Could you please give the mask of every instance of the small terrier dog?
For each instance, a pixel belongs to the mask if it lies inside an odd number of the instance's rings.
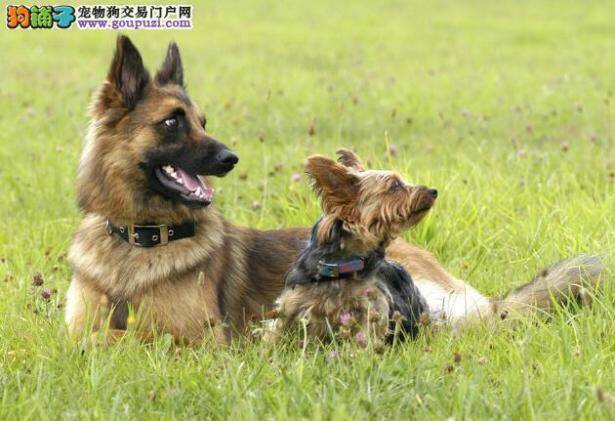
[[[392,340],[399,332],[414,337],[418,332],[418,321],[428,307],[408,274],[400,265],[385,259],[385,250],[389,243],[404,230],[418,223],[433,205],[437,196],[437,190],[421,186],[413,186],[404,181],[399,174],[391,171],[365,170],[358,156],[348,149],[338,150],[339,163],[325,156],[313,155],[306,160],[306,171],[313,182],[313,187],[322,202],[323,215],[314,226],[309,244],[301,253],[287,274],[285,288],[277,302],[272,330],[275,338],[292,326],[303,325],[308,337],[324,340],[336,338],[354,339],[359,345],[365,345],[370,337],[376,346]]]

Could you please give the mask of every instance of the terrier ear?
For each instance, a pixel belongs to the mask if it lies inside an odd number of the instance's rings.
[[[359,157],[352,151],[348,149],[342,148],[337,151],[338,158],[338,162],[345,166],[353,169],[359,172],[365,171]]]
[[[146,87],[150,80],[149,74],[144,66],[140,53],[128,37],[121,35],[117,39],[117,44],[115,54],[110,67],[107,79],[115,88],[120,95],[124,106],[131,110],[143,96]]]
[[[164,62],[158,71],[155,78],[157,83],[161,85],[172,83],[184,87],[183,67],[178,47],[175,42],[171,42],[168,47],[166,56]]]
[[[358,187],[358,178],[346,167],[337,163],[333,159],[318,155],[313,155],[307,159],[305,166],[307,174],[312,178],[314,189],[322,200],[325,211],[330,211],[333,207],[349,204],[355,199]]]

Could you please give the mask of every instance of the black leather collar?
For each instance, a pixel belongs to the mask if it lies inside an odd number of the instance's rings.
[[[195,232],[195,222],[185,222],[179,225],[153,224],[138,225],[134,224],[123,226],[116,226],[107,219],[107,233],[110,235],[115,234],[130,244],[135,246],[146,247],[151,247],[168,244],[168,242],[194,236]]]

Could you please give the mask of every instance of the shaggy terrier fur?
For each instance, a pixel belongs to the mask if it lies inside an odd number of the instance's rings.
[[[306,170],[321,201],[323,214],[313,228],[310,242],[290,270],[286,278],[286,288],[277,302],[278,321],[273,322],[273,331],[268,337],[278,338],[282,332],[298,325],[303,326],[309,337],[319,339],[352,338],[362,345],[369,339],[378,347],[398,332],[413,336],[417,334],[419,317],[428,310],[426,302],[403,267],[385,258],[385,249],[402,231],[418,223],[435,202],[437,191],[423,186],[411,186],[397,172],[365,170],[357,155],[345,149],[339,151],[339,163],[321,155],[307,158]],[[356,270],[340,273],[336,262],[359,264]],[[323,265],[334,265],[334,273],[322,272]]]

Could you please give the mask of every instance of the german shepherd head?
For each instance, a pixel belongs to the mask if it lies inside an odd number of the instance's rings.
[[[206,119],[189,97],[186,91],[179,49],[174,42],[169,45],[164,62],[152,79],[145,67],[140,54],[128,37],[120,35],[117,39],[117,46],[106,80],[93,99],[90,109],[91,121],[77,176],[78,203],[84,211],[103,215],[117,223],[176,223],[193,218],[213,201],[213,190],[205,176],[223,176],[231,170],[238,161],[238,156],[206,132]]]

